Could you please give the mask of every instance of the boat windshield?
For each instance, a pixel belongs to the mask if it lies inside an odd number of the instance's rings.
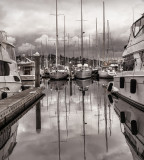
[[[142,17],[133,24],[132,28],[134,37],[139,36],[143,34],[144,34],[144,16]]]
[[[9,55],[12,60],[16,60],[15,55],[15,51],[14,47],[8,44],[6,45],[6,49]]]

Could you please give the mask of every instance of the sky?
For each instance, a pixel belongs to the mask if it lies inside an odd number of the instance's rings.
[[[31,44],[33,45],[32,48],[40,43],[46,44],[46,38],[49,44],[54,45],[55,41],[55,15],[51,15],[55,13],[55,0],[19,0],[0,0],[0,30],[4,30],[6,31],[10,41],[14,43],[18,49],[19,52],[25,48],[27,48],[22,46],[26,46],[30,48]],[[144,10],[144,0],[105,0],[106,25],[108,19],[109,21],[110,30],[114,45],[117,52],[123,50],[123,46],[128,40],[129,35],[130,31],[130,27],[135,19],[136,20],[140,17]],[[69,43],[74,44],[74,41],[77,41],[77,38],[80,34],[80,0],[58,0],[58,14],[60,14],[58,17],[58,26],[60,43],[62,43],[63,38],[64,22],[64,14],[66,18],[66,37],[69,33],[70,40]],[[83,0],[83,19],[85,20],[83,25],[85,34],[84,35],[86,40],[91,34],[91,46],[95,40],[95,22],[97,17],[98,32],[101,40],[103,14],[102,10],[103,6],[103,0]],[[106,29],[107,32],[107,26]]]

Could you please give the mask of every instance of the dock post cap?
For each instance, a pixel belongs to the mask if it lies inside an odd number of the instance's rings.
[[[36,56],[40,56],[41,55],[37,52],[34,54],[32,55]]]
[[[22,54],[22,57],[26,57],[25,54]]]

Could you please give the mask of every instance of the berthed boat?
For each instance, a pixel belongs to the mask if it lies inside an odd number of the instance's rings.
[[[124,58],[123,67],[123,71],[117,74],[114,78],[113,92],[114,92],[124,99],[131,102],[132,103],[138,105],[141,109],[141,107],[144,108],[144,100],[143,96],[144,92],[144,15],[143,13],[142,17],[132,24],[130,36],[128,44],[123,48],[125,48],[122,57]]]
[[[7,36],[5,31],[0,31],[0,99],[3,99],[9,96],[11,96],[21,91],[21,81],[20,77],[18,73],[18,70],[16,61],[15,50],[15,46],[8,42],[7,40]]]

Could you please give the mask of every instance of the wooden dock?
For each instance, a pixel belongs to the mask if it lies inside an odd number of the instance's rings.
[[[40,88],[40,87],[38,88],[28,89],[15,95],[5,99],[1,100],[0,101],[0,129],[2,128],[10,122],[15,118],[29,107],[32,105],[39,99],[43,96],[44,96],[44,94],[43,92],[44,88]]]

